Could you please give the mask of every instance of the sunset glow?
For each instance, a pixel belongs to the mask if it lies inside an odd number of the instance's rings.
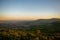
[[[37,16],[30,17],[24,16],[26,17],[0,17],[0,20],[32,20],[43,19],[47,19],[56,18],[60,18],[60,16],[45,16],[35,17]]]
[[[58,1],[53,1],[45,0],[47,1],[43,0],[45,1],[41,0],[36,1],[38,0],[6,0],[4,1],[0,1],[1,4],[0,9],[1,7],[0,12],[0,20],[32,20],[41,19],[45,19],[56,18],[60,18],[60,8],[59,10],[60,6],[59,8],[60,4],[59,6],[60,2]]]

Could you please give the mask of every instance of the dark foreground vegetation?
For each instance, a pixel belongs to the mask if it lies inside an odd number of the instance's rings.
[[[60,40],[60,33],[59,32],[51,33],[47,32],[49,33],[45,33],[40,30],[38,30],[38,29],[32,32],[33,31],[28,31],[16,30],[12,30],[8,29],[10,30],[6,29],[4,29],[2,30],[1,28],[0,33],[0,40]]]

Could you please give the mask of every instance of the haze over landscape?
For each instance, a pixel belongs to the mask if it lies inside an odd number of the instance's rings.
[[[60,0],[0,0],[0,40],[60,40]]]
[[[36,20],[36,19],[49,19],[49,18],[60,18],[60,14],[59,11],[57,11],[57,10],[60,10],[59,7],[60,5],[59,4],[60,4],[60,2],[59,1],[53,1],[53,0],[0,0],[0,4],[1,6],[0,6],[0,20]],[[57,10],[56,9],[57,9]]]

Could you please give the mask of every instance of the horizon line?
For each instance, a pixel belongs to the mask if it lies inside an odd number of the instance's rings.
[[[39,19],[24,19],[26,20],[36,20],[47,19],[60,19],[60,18],[37,18]],[[23,19],[10,19],[11,20],[25,20]],[[4,20],[4,19],[0,19],[0,20]],[[9,19],[5,19],[5,20],[9,20]]]
[[[0,16],[0,20],[31,20],[42,19],[47,19],[56,18],[60,19],[60,16],[27,16],[23,17],[25,16],[20,17],[16,17],[8,16]]]

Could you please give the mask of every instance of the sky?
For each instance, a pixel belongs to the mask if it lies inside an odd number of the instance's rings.
[[[60,9],[60,1],[52,0],[0,0],[0,20],[31,20],[38,19],[42,19],[55,18],[60,18],[60,11],[59,13]]]

